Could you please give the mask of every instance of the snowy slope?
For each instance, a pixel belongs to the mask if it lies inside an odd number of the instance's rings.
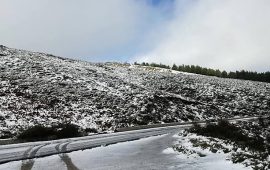
[[[171,70],[117,63],[92,63],[57,57],[52,55],[8,48],[0,45],[0,137],[16,134],[21,129],[38,124],[42,124],[47,126],[64,122],[71,122],[80,126],[84,129],[93,128],[99,131],[113,131],[115,128],[135,125],[203,119],[249,115],[269,114],[270,106],[270,84],[257,82],[210,77],[192,74],[187,74]]]

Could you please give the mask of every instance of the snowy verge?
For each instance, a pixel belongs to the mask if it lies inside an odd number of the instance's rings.
[[[201,136],[193,133],[189,133],[185,130],[182,130],[178,135],[174,135],[175,138],[177,138],[177,142],[170,148],[164,150],[164,153],[169,153],[174,151],[174,152],[178,153],[179,158],[186,159],[195,159],[207,163],[207,160],[211,160],[213,162],[210,164],[218,164],[222,165],[224,162],[224,166],[228,166],[230,164],[237,164],[239,167],[239,169],[262,169],[260,170],[268,169],[270,165],[269,163],[270,159],[269,155],[266,160],[259,159],[260,153],[253,151],[251,151],[247,148],[243,149],[239,148],[232,142],[226,140],[222,140],[217,138]]]

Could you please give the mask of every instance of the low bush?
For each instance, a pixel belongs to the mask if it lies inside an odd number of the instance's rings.
[[[58,129],[56,134],[57,138],[62,139],[60,138],[64,138],[77,137],[82,135],[82,133],[80,131],[79,126],[72,124],[60,124],[59,126],[58,124]]]
[[[74,137],[82,136],[82,132],[81,134],[80,129],[77,125],[71,124],[58,124],[60,125],[50,127],[46,127],[41,125],[38,125],[34,126],[22,131],[17,137],[17,139],[26,141],[30,141],[49,140],[58,139]]]
[[[54,128],[49,127],[45,127],[41,125],[37,125],[37,126],[30,127],[22,132],[16,137],[21,140],[31,141],[44,140],[48,140],[50,138],[56,138],[55,133],[56,135],[56,132]]]
[[[232,124],[227,121],[223,120],[219,120],[217,124],[212,123],[208,123],[205,127],[203,127],[197,124],[193,125],[193,126],[190,130],[190,132],[205,136],[219,138],[225,140],[229,140],[234,142],[239,145],[239,146],[244,148],[247,147],[250,149],[258,151],[265,151],[266,148],[264,143],[264,139],[258,135],[259,136],[255,136],[251,137],[244,133],[241,128],[237,127],[236,125]]]
[[[98,130],[94,128],[86,128],[85,131],[87,133],[98,133]]]
[[[3,139],[12,138],[12,133],[9,131],[2,131],[2,133],[0,135],[0,139]]]

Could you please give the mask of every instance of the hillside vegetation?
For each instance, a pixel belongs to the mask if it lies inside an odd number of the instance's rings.
[[[270,84],[266,83],[205,76],[181,72],[169,69],[117,63],[91,63],[53,56],[49,54],[32,52],[0,46],[0,137],[5,138],[17,135],[21,131],[35,125],[41,125],[47,127],[56,126],[60,124],[71,124],[78,125],[82,130],[89,129],[94,132],[113,131],[117,128],[138,125],[183,121],[201,120],[205,119],[240,116],[267,115],[270,109]]]

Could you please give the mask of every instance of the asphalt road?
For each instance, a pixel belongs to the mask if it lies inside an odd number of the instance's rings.
[[[116,143],[130,141],[142,138],[159,135],[166,134],[173,134],[182,129],[185,129],[191,127],[193,123],[181,123],[171,126],[169,123],[168,126],[163,127],[159,127],[144,129],[120,132],[108,134],[103,134],[84,137],[73,138],[57,140],[49,141],[35,142],[16,144],[8,145],[4,145],[0,146],[0,164],[12,161],[29,159],[48,156],[61,153],[65,153],[78,150],[82,150],[96,147],[108,145]],[[256,119],[259,117],[247,117],[245,118],[238,118],[230,119],[231,122],[241,120],[245,120],[247,121]],[[205,124],[205,121],[200,121],[201,124]]]

